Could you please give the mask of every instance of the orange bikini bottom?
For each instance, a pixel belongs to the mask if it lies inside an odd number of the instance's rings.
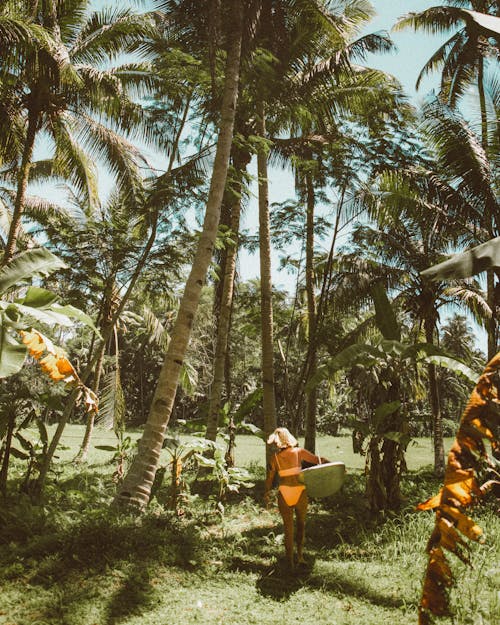
[[[291,507],[295,506],[298,502],[302,494],[305,489],[305,485],[296,485],[292,486],[280,485],[278,488],[279,492],[281,493],[286,504]]]

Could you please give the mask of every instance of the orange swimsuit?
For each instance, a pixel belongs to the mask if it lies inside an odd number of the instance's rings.
[[[280,484],[278,489],[287,505],[293,507],[297,504],[305,488],[304,484],[290,485],[284,485]],[[302,471],[300,465],[287,469],[280,470],[277,453],[275,456],[279,477],[287,477],[297,475]]]

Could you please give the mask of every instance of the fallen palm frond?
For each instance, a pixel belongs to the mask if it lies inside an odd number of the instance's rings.
[[[488,455],[484,440],[489,439],[495,457],[500,450],[500,352],[487,364],[474,389],[462,416],[456,438],[449,452],[443,487],[437,495],[418,505],[417,510],[435,510],[436,516],[435,526],[427,545],[429,559],[423,585],[423,590],[419,610],[419,625],[429,625],[432,615],[445,617],[449,612],[448,588],[453,584],[453,575],[445,555],[445,550],[452,552],[465,563],[469,563],[467,539],[482,542],[482,530],[465,512],[466,508],[476,503],[498,482],[490,479],[481,484],[481,476],[493,467],[493,462]]]
[[[31,356],[38,361],[43,372],[47,374],[54,382],[63,382],[69,387],[77,387],[80,392],[80,396],[83,400],[87,412],[98,412],[98,399],[94,392],[85,385],[79,377],[74,367],[68,359],[65,351],[61,348],[53,344],[53,342],[34,328],[29,331],[20,330],[22,340],[28,349]]]

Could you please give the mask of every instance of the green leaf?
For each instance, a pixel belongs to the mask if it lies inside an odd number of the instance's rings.
[[[18,342],[9,332],[4,314],[0,315],[0,378],[8,377],[18,372],[22,367],[26,358],[27,350],[23,343]]]
[[[257,436],[263,440],[266,441],[266,435],[264,431],[260,428],[250,423],[242,422],[240,427],[242,428],[240,429],[246,430]]]
[[[354,344],[344,349],[331,359],[324,365],[319,367],[315,375],[309,381],[306,386],[306,389],[313,388],[326,379],[330,379],[335,372],[341,369],[350,368],[358,364],[370,365],[383,359],[381,351],[372,345],[364,344]]]
[[[11,447],[10,450],[11,455],[19,459],[25,460],[29,459],[30,456],[24,452],[22,452],[19,450],[15,448]]]
[[[262,387],[259,387],[244,398],[234,415],[234,420],[236,424],[243,419],[254,410],[255,407],[262,401],[263,391]]]
[[[385,402],[377,407],[374,414],[376,420],[382,420],[389,415],[394,413],[399,409],[401,405],[401,401],[396,400],[391,402]]]
[[[20,434],[21,433],[16,433],[15,438],[19,441],[21,445],[26,451],[30,451],[33,447],[33,446],[32,442],[27,439]]]
[[[395,431],[391,431],[393,432],[388,432],[383,434],[384,438],[398,443],[406,450],[407,447],[411,440],[411,436],[409,434]]]
[[[96,449],[107,451],[114,452],[118,450],[118,447],[116,446],[104,445],[96,445],[95,448]]]
[[[449,259],[443,262],[433,266],[421,272],[421,275],[432,280],[441,280],[466,278],[482,272],[490,268],[500,268],[500,236],[467,251],[453,256]]]
[[[215,467],[216,465],[216,460],[209,458],[206,457],[198,453],[197,452],[194,456],[202,467]]]
[[[40,308],[44,308],[49,306],[55,302],[58,298],[58,295],[52,292],[42,288],[34,286],[30,286],[24,298],[16,300],[16,303],[31,307]]]
[[[444,367],[455,373],[462,375],[469,381],[475,385],[480,377],[480,373],[474,371],[462,362],[449,357],[435,354],[433,355],[425,356],[422,361]]]
[[[39,432],[41,442],[45,445],[48,443],[48,432],[45,424],[42,419],[37,419],[37,425]]]
[[[51,310],[58,314],[63,315],[71,319],[75,319],[79,321],[85,325],[89,327],[100,336],[99,330],[95,326],[93,321],[90,316],[81,310],[71,305],[66,305],[54,304],[51,306]]]
[[[375,307],[375,316],[377,326],[385,339],[397,341],[401,341],[401,331],[394,311],[384,286],[381,282],[377,282],[371,286],[370,291]]]
[[[71,320],[66,315],[60,314],[49,309],[43,309],[26,306],[16,303],[11,303],[6,310],[7,313],[11,313],[12,311],[16,311],[24,317],[30,317],[41,323],[44,323],[52,326],[54,324],[66,327],[73,325]]]
[[[36,276],[45,276],[58,269],[66,267],[65,263],[45,248],[39,248],[22,252],[6,265],[0,269],[0,294],[4,293],[13,286],[31,279]]]

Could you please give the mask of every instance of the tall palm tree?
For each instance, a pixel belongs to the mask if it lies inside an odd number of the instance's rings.
[[[479,322],[483,322],[488,308],[478,285],[463,280],[448,284],[441,282],[431,282],[420,273],[442,256],[449,246],[450,233],[457,228],[456,216],[444,209],[433,210],[432,201],[450,199],[448,191],[436,185],[434,199],[431,194],[426,176],[417,177],[412,173],[405,177],[404,172],[394,173],[387,172],[381,176],[377,197],[372,197],[368,209],[377,215],[378,227],[359,226],[353,234],[355,266],[359,258],[368,259],[379,274],[388,281],[403,309],[410,314],[417,328],[421,330],[428,345],[436,342],[439,311],[443,306],[458,305],[476,316]],[[444,454],[441,413],[435,364],[428,364],[429,399],[433,418],[434,452],[435,471],[440,475],[444,470]]]
[[[459,223],[469,223],[473,231],[463,239],[462,245],[482,243],[500,234],[500,207],[498,195],[498,170],[496,159],[491,159],[481,144],[481,140],[461,116],[438,102],[431,102],[424,111],[425,117],[425,131],[437,155],[441,181],[446,180],[450,189],[449,197],[455,199],[448,204],[457,216]],[[486,276],[487,299],[490,312],[486,323],[489,359],[497,353],[499,341],[498,312],[498,303],[495,293],[498,288],[498,283],[493,270],[488,268]]]
[[[399,30],[409,27],[435,34],[447,33],[453,28],[459,28],[451,36],[433,55],[423,67],[417,81],[417,89],[423,76],[432,71],[441,70],[440,98],[452,108],[456,107],[470,85],[476,85],[478,94],[481,123],[481,144],[485,154],[489,153],[489,117],[492,107],[488,100],[487,77],[487,66],[498,64],[498,43],[493,45],[490,37],[491,33],[485,31],[470,10],[486,14],[497,15],[499,3],[482,0],[456,0],[448,4],[429,8],[419,13],[411,13],[399,20],[394,28]],[[488,337],[488,358],[491,359],[497,352],[497,323],[493,315],[487,327]],[[482,225],[489,233],[491,239],[495,236],[493,230],[499,217],[485,208]],[[491,308],[495,305],[495,273],[490,268],[487,272],[487,281],[488,301]],[[496,130],[496,116],[492,118]]]
[[[125,190],[134,194],[137,180],[134,163],[139,157],[139,151],[115,131],[129,137],[142,136],[147,142],[154,140],[141,109],[126,93],[132,90],[134,97],[145,86],[150,87],[154,80],[144,62],[113,67],[112,62],[152,32],[150,21],[127,10],[103,11],[86,14],[87,0],[61,0],[57,2],[40,3],[37,10],[26,16],[28,24],[45,29],[52,41],[51,46],[32,48],[15,60],[8,56],[0,61],[0,75],[9,75],[0,85],[11,107],[22,113],[24,128],[17,171],[16,194],[12,219],[4,252],[4,264],[14,255],[23,212],[36,138],[41,133],[49,136],[55,146],[51,165],[53,174],[71,180],[92,204],[96,200],[95,177],[92,173],[92,162],[96,158],[106,162]],[[83,151],[81,145],[86,146],[88,153]]]
[[[486,105],[485,84],[485,65],[489,62],[496,63],[498,51],[491,43],[487,35],[471,14],[469,10],[495,15],[498,10],[497,3],[483,0],[452,0],[449,4],[432,7],[418,13],[411,13],[399,19],[394,27],[395,31],[411,27],[415,30],[422,30],[431,34],[449,33],[451,29],[457,29],[443,45],[434,53],[421,70],[416,83],[417,89],[425,75],[434,71],[441,71],[440,98],[454,109],[469,86],[476,84],[480,103],[482,136],[482,142],[485,150],[488,142],[488,113]]]
[[[220,127],[209,193],[207,200],[204,223],[191,269],[180,304],[167,353],[160,373],[149,416],[136,455],[117,496],[117,501],[142,507],[148,503],[151,490],[162,447],[165,432],[172,410],[181,369],[189,341],[193,322],[200,299],[201,292],[212,255],[218,229],[222,199],[225,186],[232,140],[240,74],[240,65],[244,16],[244,2],[232,3],[232,16],[228,40],[224,86],[220,114]]]
[[[216,440],[219,419],[222,400],[222,393],[225,380],[230,325],[233,300],[236,269],[236,264],[239,242],[240,220],[244,190],[244,179],[251,156],[249,149],[233,143],[232,152],[232,165],[234,172],[234,180],[228,185],[226,190],[228,203],[230,207],[230,220],[229,224],[231,241],[227,247],[222,266],[221,280],[222,285],[217,315],[216,340],[213,367],[213,381],[211,386],[207,418],[206,439],[211,440]],[[241,128],[241,122],[236,121],[236,129]],[[225,392],[230,393],[227,387]]]
[[[285,130],[298,131],[300,118],[309,120],[307,126],[301,129],[307,135],[314,129],[314,118],[326,117],[335,126],[338,113],[348,110],[357,96],[335,99],[335,88],[342,77],[365,73],[359,68],[354,68],[353,63],[368,51],[390,50],[390,42],[382,36],[370,35],[353,41],[354,36],[372,14],[371,4],[363,1],[342,2],[330,13],[328,3],[304,2],[299,13],[294,2],[274,2],[270,0],[263,4],[262,27],[258,34],[261,46],[267,50],[267,55],[259,59],[260,63],[254,79],[259,96],[255,104],[257,124],[257,135],[261,138],[257,152],[259,189],[259,216],[262,310],[262,346],[265,430],[273,429],[276,418],[274,391],[273,342],[269,230],[269,213],[267,179],[268,141],[270,137],[282,134]],[[309,420],[308,448],[314,449],[314,415]],[[314,300],[309,296],[310,317],[314,336]],[[309,400],[311,414],[315,415],[313,390]],[[310,269],[307,276],[313,276]],[[308,268],[312,266],[309,258]]]

